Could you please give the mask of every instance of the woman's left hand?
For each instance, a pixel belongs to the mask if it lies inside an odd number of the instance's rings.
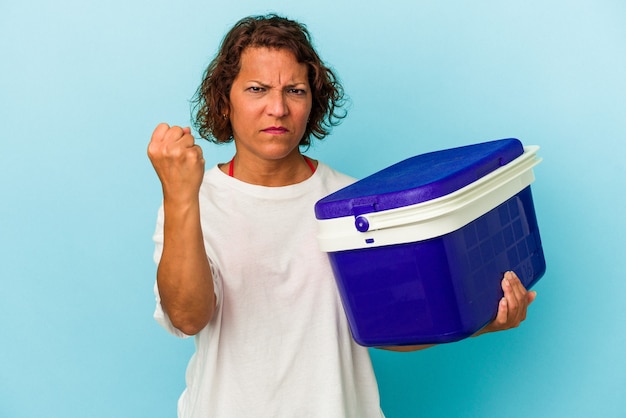
[[[493,321],[474,335],[475,336],[486,333],[500,331],[518,327],[526,318],[528,306],[533,302],[536,296],[536,292],[527,290],[514,272],[506,272],[502,281],[502,288],[505,296],[500,300],[496,317]]]

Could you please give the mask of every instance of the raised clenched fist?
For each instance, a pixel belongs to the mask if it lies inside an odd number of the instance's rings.
[[[201,147],[196,144],[189,128],[182,128],[178,126],[171,126],[162,122],[155,128],[148,146],[148,155],[157,174],[162,184],[164,198],[172,201],[187,202],[191,199],[197,199],[198,194],[204,173],[205,164]]]

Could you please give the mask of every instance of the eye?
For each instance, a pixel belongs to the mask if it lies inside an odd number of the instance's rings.
[[[265,89],[263,87],[257,86],[251,86],[250,88],[249,86],[247,90],[253,93],[260,93],[264,91]]]
[[[307,91],[305,89],[291,88],[287,90],[290,94],[299,95],[299,96],[306,95],[307,93]]]

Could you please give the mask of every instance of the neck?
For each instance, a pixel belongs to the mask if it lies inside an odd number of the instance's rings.
[[[239,180],[252,184],[270,187],[277,187],[290,185],[299,183],[307,179],[312,175],[316,168],[316,162],[307,159],[297,151],[282,159],[273,160],[269,160],[257,158],[243,158],[240,154],[236,154],[230,162],[221,166],[221,170],[226,173]]]

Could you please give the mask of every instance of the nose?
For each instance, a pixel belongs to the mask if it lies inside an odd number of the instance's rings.
[[[279,118],[286,116],[289,112],[289,110],[286,96],[284,92],[279,90],[275,90],[268,96],[267,111],[268,115]]]

